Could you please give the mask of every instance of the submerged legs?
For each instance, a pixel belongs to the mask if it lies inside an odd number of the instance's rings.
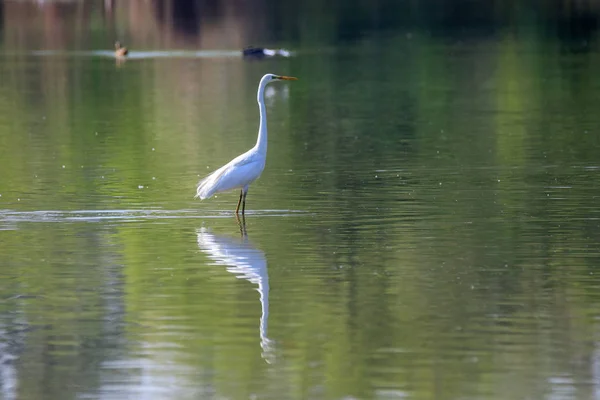
[[[236,220],[238,224],[240,231],[241,237],[243,238],[247,236],[246,227],[245,217],[243,213],[241,219],[240,218],[238,214],[236,214]]]

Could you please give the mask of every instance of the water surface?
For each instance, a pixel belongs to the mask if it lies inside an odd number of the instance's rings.
[[[166,399],[228,398],[317,399],[600,399],[598,324],[600,313],[600,132],[600,58],[596,42],[574,43],[533,31],[438,35],[426,29],[389,29],[354,40],[331,40],[324,20],[317,36],[282,44],[286,32],[264,30],[265,45],[296,45],[294,56],[250,63],[237,56],[241,47],[228,44],[238,36],[218,26],[203,27],[205,41],[213,28],[223,35],[222,46],[164,48],[173,37],[165,34],[162,46],[151,41],[133,19],[127,23],[135,57],[118,63],[110,54],[111,23],[97,25],[87,37],[71,31],[45,38],[31,27],[22,43],[15,40],[18,29],[7,24],[0,61],[0,225],[0,397],[6,399]],[[259,78],[266,72],[297,76],[299,81],[273,83],[266,94],[269,119],[269,153],[264,176],[250,187],[245,224],[232,216],[238,193],[224,193],[203,202],[193,199],[197,180],[255,144],[258,121],[255,92]]]

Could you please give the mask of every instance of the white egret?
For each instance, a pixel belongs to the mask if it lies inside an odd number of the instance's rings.
[[[266,85],[272,81],[285,80],[298,80],[294,77],[267,74],[262,77],[258,87],[257,98],[260,114],[260,122],[257,141],[255,146],[248,151],[235,158],[225,165],[213,172],[198,183],[196,196],[203,200],[211,197],[213,194],[237,188],[241,188],[240,195],[235,213],[239,215],[240,203],[242,206],[242,215],[244,215],[247,192],[250,184],[260,176],[265,166],[267,149],[267,123],[266,108],[264,100],[264,93]]]

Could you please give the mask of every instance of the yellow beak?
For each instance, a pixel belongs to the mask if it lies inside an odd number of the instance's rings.
[[[277,79],[282,80],[298,80],[298,78],[289,76],[277,76]]]

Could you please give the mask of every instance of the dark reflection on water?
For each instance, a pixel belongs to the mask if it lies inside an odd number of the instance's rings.
[[[468,40],[473,37],[495,37],[509,31],[558,38],[569,51],[590,52],[597,38],[600,21],[600,9],[594,2],[562,0],[540,3],[507,0],[500,3],[486,2],[474,2],[470,0],[402,2],[391,0],[372,2],[353,0],[315,4],[308,2],[283,2],[272,0],[241,2],[206,0],[184,1],[171,0],[157,1],[134,0],[123,2],[108,0],[93,0],[84,2],[34,1],[9,1],[0,3],[1,27],[5,33],[4,40],[10,47],[49,48],[102,48],[119,36],[134,43],[135,47],[153,48],[166,47],[193,47],[229,49],[276,42],[294,42],[296,47],[318,47],[362,40],[372,34],[382,37],[397,30],[409,34],[424,32],[442,38]]]
[[[312,3],[264,2],[231,6],[224,2],[3,2],[0,102],[0,395],[3,399],[138,398],[304,398],[598,399],[600,264],[600,134],[600,85],[596,7],[588,2],[549,2],[534,13],[522,3],[448,2],[358,2],[322,4],[317,14]],[[225,193],[203,202],[192,200],[197,179],[254,145],[258,123],[255,86],[265,71],[299,76],[294,85],[272,86],[266,94],[269,120],[269,154],[264,175],[250,188],[246,236],[231,214],[238,193]],[[245,62],[238,51],[249,44],[291,47],[295,57]],[[117,37],[132,48],[131,59],[117,65],[110,50]]]

